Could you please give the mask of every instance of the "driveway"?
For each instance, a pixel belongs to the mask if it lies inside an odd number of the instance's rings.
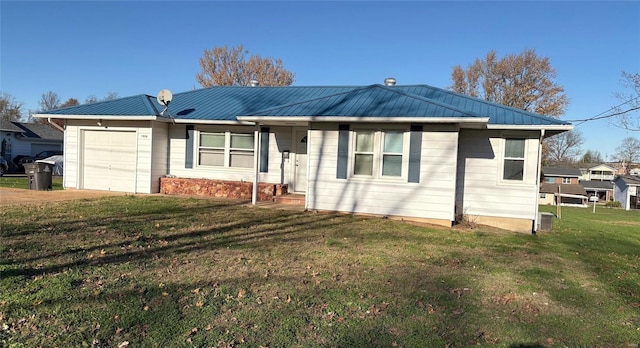
[[[120,192],[89,190],[78,190],[70,189],[51,191],[41,191],[10,188],[0,188],[0,206],[22,204],[34,204],[46,202],[63,201],[74,200],[86,198],[94,198],[108,196],[126,195],[126,193]]]

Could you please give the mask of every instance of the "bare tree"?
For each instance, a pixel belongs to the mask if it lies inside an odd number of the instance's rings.
[[[581,150],[580,147],[583,143],[583,139],[581,133],[575,129],[570,131],[561,133],[553,136],[546,140],[547,149],[546,154],[546,162],[561,163],[574,162],[579,155]]]
[[[253,78],[262,85],[267,86],[287,86],[293,83],[295,74],[285,69],[281,59],[263,58],[258,55],[252,55],[247,59],[248,50],[245,50],[242,45],[234,47],[215,47],[211,50],[204,50],[203,56],[199,59],[199,63],[201,70],[196,76],[197,81],[204,87],[219,86],[247,86]]]
[[[99,101],[97,97],[94,95],[89,95],[85,100],[85,102],[86,104],[95,103]]]
[[[621,80],[623,87],[631,91],[625,93],[621,92],[616,93],[616,96],[622,104],[614,108],[613,109],[613,115],[616,116],[621,126],[629,130],[636,131],[640,131],[640,80],[640,73],[634,73],[634,74],[623,71]]]
[[[632,137],[628,137],[623,139],[620,145],[616,149],[616,158],[623,163],[623,165],[625,168],[625,174],[628,175],[631,168],[631,164],[635,163],[640,161],[640,141],[636,138]]]
[[[603,158],[600,152],[598,151],[587,150],[583,155],[582,158],[582,162],[585,163],[600,163],[604,162]]]
[[[79,105],[79,101],[77,99],[73,98],[69,98],[69,99],[59,106],[62,107],[66,107],[75,106]]]
[[[58,108],[60,105],[61,100],[57,93],[56,93],[52,91],[48,91],[48,92],[42,94],[41,97],[39,104],[41,109],[41,111],[47,111]]]
[[[0,91],[0,116],[3,120],[8,121],[19,121],[22,116],[22,109],[23,104],[16,101],[14,97],[11,94]]]
[[[112,100],[119,98],[119,94],[116,92],[108,92],[106,96],[102,99],[105,101]]]
[[[453,67],[452,76],[453,85],[449,87],[453,91],[508,106],[545,115],[558,117],[564,113],[569,101],[564,92],[564,88],[553,81],[556,76],[556,71],[551,65],[549,58],[537,56],[534,50],[528,49],[517,55],[511,54],[498,60],[495,50],[491,50],[483,59],[477,58],[466,70],[458,65]]]

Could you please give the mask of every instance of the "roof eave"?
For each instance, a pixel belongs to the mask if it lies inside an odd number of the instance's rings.
[[[190,119],[174,119],[174,123],[179,124],[199,124],[222,125],[253,125],[256,123],[251,121],[231,120],[210,120]]]
[[[485,125],[489,121],[489,117],[400,117],[385,117],[367,116],[363,117],[353,116],[269,116],[238,116],[237,119],[241,121],[253,122],[258,123],[287,121],[294,122],[351,122],[378,123],[382,122],[387,123],[459,123],[478,124]]]
[[[171,119],[167,117],[161,117],[153,115],[79,115],[57,114],[34,114],[31,116],[38,118],[45,118],[66,119],[89,120],[111,120],[134,121],[162,121],[171,122]]]
[[[517,125],[495,124],[491,124],[487,125],[488,130],[489,129],[525,130],[541,130],[558,131],[560,132],[572,130],[574,126],[570,124],[562,125]]]

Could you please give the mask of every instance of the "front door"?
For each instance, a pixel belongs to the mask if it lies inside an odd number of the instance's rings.
[[[295,159],[294,166],[294,181],[293,186],[294,192],[306,192],[307,186],[307,130],[294,130],[294,139]]]

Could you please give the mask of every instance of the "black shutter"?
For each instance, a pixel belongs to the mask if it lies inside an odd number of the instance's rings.
[[[266,127],[262,127],[260,131],[260,170],[258,170],[262,173],[268,173],[269,149],[269,136],[270,128]]]
[[[185,164],[185,168],[193,168],[194,156],[194,125],[186,125],[186,133]]]
[[[349,124],[340,124],[338,128],[339,130],[338,139],[337,162],[337,171],[336,178],[341,179],[347,179],[348,164],[349,150]]]
[[[422,133],[423,129],[422,125],[412,125],[410,129],[409,159],[408,176],[408,182],[415,183],[419,183],[420,179],[421,148],[422,142]]]

